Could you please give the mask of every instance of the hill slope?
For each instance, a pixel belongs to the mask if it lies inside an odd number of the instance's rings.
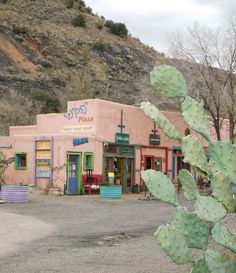
[[[65,110],[66,100],[71,100],[96,97],[128,104],[138,104],[144,100],[150,100],[163,109],[177,109],[176,104],[160,97],[155,93],[149,82],[149,73],[156,63],[169,62],[163,56],[151,48],[144,45],[138,40],[129,35],[123,38],[111,33],[109,28],[105,26],[106,19],[93,14],[89,8],[81,1],[45,0],[38,1],[34,0],[19,0],[9,1],[5,4],[0,0],[0,120],[0,134],[6,134],[8,125],[32,123],[36,114],[40,112],[56,112]],[[74,27],[70,21],[79,14],[85,17],[86,27]],[[68,3],[73,2],[73,7],[68,8]],[[15,105],[14,110],[11,105]]]

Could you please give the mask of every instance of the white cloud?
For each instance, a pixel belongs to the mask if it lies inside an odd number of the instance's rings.
[[[197,0],[147,0],[143,1],[137,0],[136,1],[130,0],[86,0],[86,4],[92,8],[94,12],[104,16],[107,19],[111,19],[117,22],[121,22],[125,23],[131,34],[145,43],[154,47],[159,51],[166,51],[165,41],[165,37],[168,32],[173,32],[178,30],[184,33],[190,25],[197,21],[201,24],[204,24],[213,27],[217,26],[221,21],[223,16],[222,13],[222,7],[218,4],[225,1]],[[227,0],[229,7],[233,1]],[[214,5],[215,1],[218,3]]]

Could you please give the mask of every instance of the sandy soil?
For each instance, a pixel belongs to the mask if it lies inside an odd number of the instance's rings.
[[[34,77],[37,73],[37,70],[36,72],[37,67],[24,56],[13,44],[4,37],[1,34],[0,36],[0,51],[2,51],[16,66],[21,68],[24,69],[29,69]]]

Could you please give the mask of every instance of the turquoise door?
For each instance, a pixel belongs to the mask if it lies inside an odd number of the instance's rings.
[[[78,194],[80,193],[81,185],[81,154],[79,153],[74,153],[70,152],[72,153],[67,153],[67,193],[70,194]]]

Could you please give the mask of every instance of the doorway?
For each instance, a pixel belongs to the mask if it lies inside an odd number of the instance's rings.
[[[131,191],[134,184],[134,160],[133,158],[119,157],[106,157],[105,160],[105,178],[108,183],[108,174],[109,172],[114,173],[114,184],[123,186],[122,187],[122,193],[126,193]]]
[[[185,169],[187,169],[190,173],[191,169],[191,165],[189,163],[185,163],[184,160],[184,156],[177,156],[177,175],[178,175],[180,170]]]
[[[81,190],[81,153],[71,152],[67,152],[67,179],[66,192],[69,194],[79,194]]]
[[[162,157],[149,156],[145,156],[144,159],[144,166],[145,170],[151,169],[162,172]]]

